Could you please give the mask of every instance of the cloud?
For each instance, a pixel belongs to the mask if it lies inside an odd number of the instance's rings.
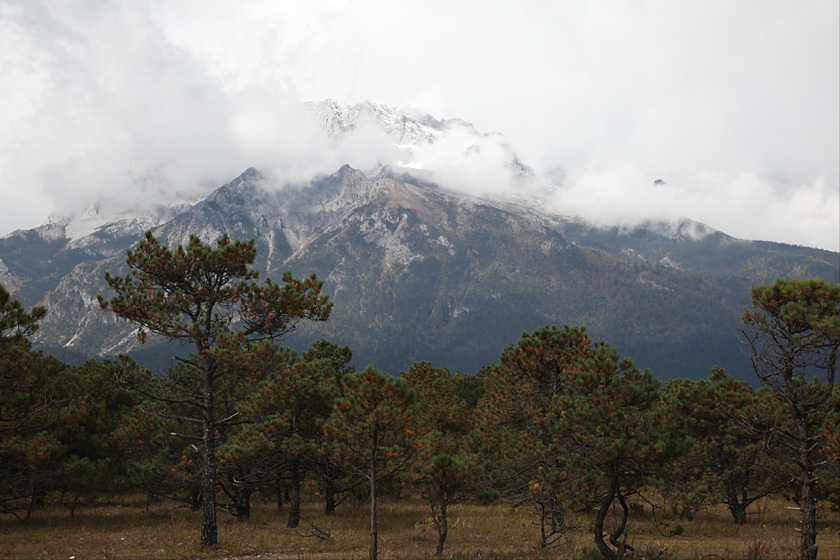
[[[28,6],[19,12],[18,24],[32,41],[32,50],[17,55],[47,77],[42,88],[35,88],[37,107],[9,125],[17,132],[5,140],[3,149],[12,155],[2,170],[4,181],[19,182],[51,202],[52,209],[74,210],[98,197],[115,198],[137,202],[152,200],[176,191],[194,192],[198,185],[220,173],[220,155],[231,150],[225,119],[232,109],[186,54],[172,48],[151,23],[148,11],[139,3],[120,5],[99,2],[92,11],[86,3],[44,3],[41,10]]]
[[[458,190],[475,196],[501,194],[521,186],[516,166],[515,155],[500,135],[481,135],[469,124],[457,122],[450,122],[434,142],[421,143],[404,166],[428,171],[434,181],[446,187]]]
[[[660,177],[646,173],[635,163],[611,161],[591,164],[572,173],[558,189],[552,201],[554,210],[564,214],[583,217],[601,226],[622,225],[631,228],[650,220],[676,224],[687,218],[704,223],[738,238],[764,240],[784,240],[788,243],[836,250],[840,239],[840,191],[829,184],[824,177],[818,177],[809,182],[783,189],[753,173],[732,174],[701,172],[682,180],[657,182]]]
[[[1,118],[0,173],[6,200],[0,219],[4,230],[38,225],[49,211],[78,212],[94,201],[143,208],[205,193],[253,165],[278,182],[304,182],[317,175],[333,172],[345,163],[371,169],[377,161],[394,159],[396,150],[382,132],[363,127],[339,141],[329,138],[304,111],[299,97],[276,80],[239,87],[219,80],[195,54],[174,43],[157,20],[155,6],[140,2],[124,3],[51,2],[38,9],[29,4],[4,2],[0,12],[4,41],[15,56],[2,60],[4,72],[19,89],[3,96],[14,109]]]
[[[143,207],[201,194],[255,165],[278,181],[304,181],[319,173],[333,172],[345,159],[364,163],[381,153],[381,138],[378,143],[360,133],[343,145],[332,143],[303,110],[300,100],[288,90],[254,86],[244,90],[225,90],[190,53],[172,44],[152,17],[152,11],[144,3],[55,3],[47,3],[42,10],[4,4],[3,29],[11,31],[4,41],[23,40],[13,59],[3,61],[3,71],[11,69],[13,81],[26,95],[8,95],[15,109],[2,123],[0,172],[4,190],[10,190],[0,220],[6,230],[37,225],[30,222],[17,226],[17,214],[31,215],[37,207],[40,222],[49,210],[78,211],[97,199]]]
[[[461,118],[492,134],[472,144],[456,129],[439,144],[417,153],[442,179],[470,190],[503,191],[511,168],[509,146],[522,162],[545,174],[565,175],[560,203],[603,220],[686,215],[733,234],[840,249],[840,216],[835,195],[840,189],[840,52],[840,6],[834,0],[718,3],[653,0],[617,4],[611,1],[486,3],[478,1],[405,3],[377,0],[307,2],[248,0],[233,3],[217,0],[108,2],[75,0],[0,0],[0,193],[0,230],[36,226],[51,210],[85,206],[92,197],[109,197],[138,204],[204,192],[254,165],[282,180],[303,180],[311,174],[332,172],[344,162],[365,169],[373,160],[398,158],[379,132],[363,129],[339,143],[325,137],[303,112],[300,101],[333,98],[350,104],[366,99],[395,106],[421,108],[440,118]],[[666,192],[651,187],[657,177],[667,180]],[[607,209],[609,199],[622,201],[616,209]]]

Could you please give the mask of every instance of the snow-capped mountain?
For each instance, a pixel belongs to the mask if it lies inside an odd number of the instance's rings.
[[[418,146],[428,143],[433,144],[442,136],[447,128],[454,126],[461,126],[470,130],[477,136],[481,135],[472,125],[459,119],[439,120],[430,115],[418,110],[399,109],[367,101],[352,105],[348,105],[332,100],[304,103],[305,110],[317,118],[323,129],[332,135],[341,135],[363,126],[372,125],[384,131],[398,147],[414,151]]]
[[[364,170],[370,176],[395,176],[410,181],[432,184],[442,189],[470,194],[486,202],[540,210],[544,214],[553,188],[549,183],[538,178],[532,169],[522,163],[501,134],[480,133],[472,124],[460,119],[438,119],[417,109],[399,109],[367,101],[350,106],[331,100],[304,103],[306,110],[328,134],[337,138],[364,127],[373,127],[385,133],[399,150],[400,158],[393,161],[382,161],[376,169]],[[43,225],[31,231],[48,241],[68,238],[68,247],[106,255],[109,250],[107,239],[130,236],[168,222],[204,198],[200,197],[139,209],[116,200],[91,200],[84,211],[68,214],[58,212],[49,216]],[[464,189],[465,180],[470,178],[472,171],[469,167],[483,168],[499,165],[502,169],[492,169],[489,174],[504,188]],[[463,172],[453,173],[451,168],[466,165]],[[284,186],[273,185],[273,191]]]
[[[497,135],[483,135],[462,121],[440,121],[418,112],[395,110],[368,102],[352,106],[325,101],[307,106],[330,134],[352,134],[356,127],[377,126],[404,149],[405,162],[386,162],[368,173],[346,166],[304,184],[283,184],[253,168],[201,198],[140,213],[95,200],[84,214],[50,219],[40,227],[0,237],[0,281],[26,305],[45,304],[50,311],[36,335],[36,343],[68,359],[154,351],[139,347],[132,326],[100,310],[95,295],[108,293],[104,273],[125,274],[125,253],[149,228],[167,246],[183,244],[194,234],[209,244],[226,232],[235,239],[255,239],[257,248],[256,270],[277,280],[286,269],[299,276],[317,273],[336,306],[329,322],[295,333],[297,345],[322,337],[350,346],[361,365],[371,363],[394,373],[420,359],[471,372],[494,361],[504,345],[526,331],[551,323],[585,325],[595,339],[607,340],[661,376],[703,376],[716,363],[736,374],[742,355],[734,332],[751,286],[783,276],[840,279],[837,253],[771,243],[742,241],[688,220],[675,225],[652,223],[636,228],[598,227],[552,210],[541,190],[523,182],[521,190],[472,190],[459,183],[458,173],[439,172],[448,152],[475,149],[474,172],[482,173],[482,150],[499,149],[490,160],[503,162],[502,180],[512,182],[525,177],[542,185]]]
[[[399,150],[400,158],[394,161],[380,163],[400,169],[421,180],[432,182],[445,189],[469,193],[486,199],[520,203],[544,208],[554,189],[549,182],[537,176],[533,169],[523,163],[501,133],[481,133],[470,123],[457,118],[440,120],[418,109],[399,109],[367,101],[353,105],[348,105],[332,100],[304,103],[305,108],[329,135],[340,137],[364,127],[373,127],[384,132]]]

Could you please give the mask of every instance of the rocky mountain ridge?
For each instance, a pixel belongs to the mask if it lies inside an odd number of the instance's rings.
[[[523,332],[550,323],[587,325],[594,338],[607,340],[662,376],[703,376],[713,364],[744,368],[735,329],[750,286],[774,276],[839,277],[835,253],[781,245],[739,241],[689,221],[677,228],[597,229],[577,221],[502,202],[494,203],[390,175],[382,169],[376,178],[346,166],[305,186],[276,185],[253,168],[152,230],[168,246],[184,244],[192,233],[211,243],[225,232],[235,238],[254,238],[257,246],[257,271],[276,279],[287,269],[299,276],[316,272],[337,306],[329,322],[302,328],[289,342],[301,346],[322,336],[351,347],[360,365],[371,363],[394,373],[420,359],[471,372],[494,361],[503,346]],[[114,223],[90,233],[97,243],[61,238],[56,224],[0,238],[0,279],[28,305],[44,303],[50,311],[35,339],[38,345],[68,359],[132,353],[161,365],[161,356],[172,355],[159,342],[141,348],[131,325],[99,310],[95,295],[108,293],[103,273],[125,273],[124,252],[142,236],[139,222],[124,228]]]
[[[370,363],[394,373],[421,359],[470,372],[494,361],[504,345],[517,339],[520,333],[551,323],[587,325],[594,339],[607,340],[662,377],[704,375],[713,364],[733,369],[745,368],[735,330],[751,286],[783,276],[840,280],[840,254],[782,244],[739,240],[688,219],[676,224],[650,222],[638,227],[598,227],[552,210],[546,202],[553,186],[537,178],[496,136],[479,134],[471,125],[455,119],[441,121],[419,112],[402,111],[367,102],[353,106],[324,102],[306,105],[329,134],[346,134],[360,126],[379,126],[406,154],[405,162],[386,162],[367,172],[347,166],[305,184],[282,184],[252,168],[198,200],[183,201],[142,215],[128,209],[93,205],[82,216],[50,218],[43,226],[0,237],[0,281],[26,305],[44,304],[50,309],[35,343],[70,360],[129,352],[162,366],[167,353],[160,341],[141,348],[130,325],[98,309],[95,296],[108,293],[103,273],[125,273],[124,253],[149,229],[167,246],[184,245],[193,234],[209,244],[226,232],[233,238],[255,239],[258,252],[255,269],[277,280],[286,269],[299,276],[317,272],[336,305],[330,322],[301,329],[289,342],[301,347],[322,336],[351,347],[360,366]],[[454,129],[467,150],[491,138],[522,185],[502,193],[470,193],[434,181],[435,176],[416,159],[448,142]]]
[[[459,188],[451,183],[451,174],[440,174],[441,168],[451,167],[456,159],[459,165],[470,166],[494,165],[496,173],[505,174],[504,189],[489,189],[490,200],[513,201],[535,207],[545,207],[548,198],[555,188],[550,182],[538,176],[532,168],[523,163],[501,133],[481,133],[471,123],[457,118],[439,119],[418,109],[401,109],[366,101],[351,106],[332,100],[304,103],[305,110],[313,116],[328,135],[338,138],[364,127],[371,127],[384,132],[401,154],[400,159],[380,164],[403,170],[408,177],[428,183],[436,183],[442,188]],[[379,174],[373,170],[366,170],[374,175]]]
[[[468,128],[475,134],[479,134],[472,125],[459,119],[440,120],[418,110],[403,110],[367,101],[353,105],[348,105],[329,99],[321,101],[304,103],[305,110],[315,117],[323,129],[330,135],[338,136],[366,125],[371,125],[382,130],[393,140],[396,145],[405,149],[415,149],[420,145],[426,143],[434,143],[440,138],[447,127],[459,125]]]

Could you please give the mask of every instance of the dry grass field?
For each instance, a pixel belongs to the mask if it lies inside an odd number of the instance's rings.
[[[77,508],[74,518],[64,506],[51,506],[38,511],[26,522],[10,517],[0,518],[0,559],[47,559],[70,560],[105,559],[301,559],[366,559],[368,543],[368,511],[364,505],[340,507],[336,516],[325,517],[318,502],[305,503],[304,514],[306,520],[297,531],[285,528],[286,516],[270,503],[256,503],[250,521],[238,522],[222,513],[219,519],[219,546],[203,550],[198,543],[200,513],[182,509],[171,510],[166,503],[154,504],[147,514],[141,500],[120,499],[107,504],[91,504]],[[758,504],[747,527],[735,527],[724,508],[709,508],[698,513],[694,520],[681,522],[682,532],[678,536],[664,537],[658,533],[648,512],[631,517],[629,541],[639,553],[638,558],[650,558],[667,546],[662,558],[674,560],[790,560],[798,557],[796,513],[787,509],[790,504],[777,498]],[[531,511],[497,504],[488,506],[466,505],[452,508],[452,523],[444,554],[447,559],[505,560],[522,559],[597,559],[589,532],[584,528],[574,531],[555,548],[546,551],[535,546],[537,531]],[[426,507],[420,500],[384,501],[380,513],[380,559],[431,559],[437,537]],[[840,513],[824,511],[819,528],[820,559],[840,559]],[[590,520],[583,515],[575,520],[585,528]],[[313,525],[329,536],[314,537]]]

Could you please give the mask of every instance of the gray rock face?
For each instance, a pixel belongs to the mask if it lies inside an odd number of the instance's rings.
[[[351,347],[360,365],[371,363],[394,373],[421,359],[470,372],[495,361],[504,345],[517,339],[520,333],[549,323],[586,325],[594,339],[607,340],[661,376],[704,377],[715,363],[749,378],[734,331],[751,285],[780,276],[820,276],[838,281],[837,254],[782,245],[740,242],[691,222],[676,228],[655,225],[634,230],[593,228],[577,221],[540,213],[534,207],[455,194],[421,182],[407,182],[383,169],[374,179],[348,166],[305,185],[276,185],[252,168],[195,204],[185,205],[170,220],[155,225],[155,218],[125,217],[101,225],[87,235],[70,240],[36,230],[17,232],[0,239],[0,280],[10,285],[26,305],[46,304],[50,311],[35,339],[38,344],[66,359],[154,350],[138,346],[134,326],[98,309],[96,294],[108,295],[103,273],[125,274],[124,254],[148,226],[169,247],[187,243],[191,234],[209,243],[226,233],[235,238],[256,240],[256,270],[277,280],[286,269],[299,276],[317,273],[336,304],[330,322],[301,328],[291,342],[300,347],[323,336]]]
[[[337,136],[367,125],[374,126],[384,131],[397,145],[416,148],[419,144],[434,143],[441,136],[446,128],[455,125],[467,126],[475,135],[479,134],[471,125],[459,119],[439,120],[418,110],[402,110],[367,101],[354,105],[347,105],[331,100],[305,103],[305,109],[317,118],[323,129],[329,133]]]
[[[481,134],[463,120],[439,120],[417,111],[399,110],[367,102],[352,106],[326,101],[306,105],[328,133],[342,135],[368,124],[382,129],[407,155],[405,162],[384,162],[369,175],[347,166],[303,185],[277,184],[252,168],[202,198],[140,212],[94,204],[78,217],[53,217],[41,227],[0,237],[0,281],[26,305],[46,304],[50,311],[34,341],[65,359],[154,351],[138,347],[134,326],[98,309],[96,295],[109,293],[103,273],[125,274],[125,253],[149,228],[168,246],[185,245],[194,234],[209,244],[225,233],[236,239],[255,239],[257,249],[256,270],[277,280],[286,269],[299,276],[317,273],[336,305],[330,322],[301,328],[291,341],[299,347],[322,336],[350,346],[361,366],[371,363],[394,373],[420,359],[471,372],[496,360],[505,344],[515,341],[521,333],[550,323],[586,325],[594,339],[606,340],[661,376],[705,377],[713,364],[751,379],[734,332],[751,287],[784,276],[840,280],[839,254],[781,244],[741,241],[688,219],[677,224],[649,223],[635,228],[599,227],[549,211],[542,185],[497,136]],[[475,147],[488,140],[507,159],[513,181],[531,182],[527,189],[500,194],[472,194],[438,183],[411,159],[418,154],[431,156],[452,134]]]

